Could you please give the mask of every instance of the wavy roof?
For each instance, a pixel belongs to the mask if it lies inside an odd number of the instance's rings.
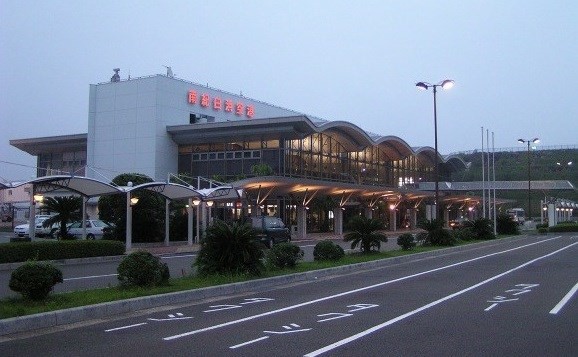
[[[288,139],[296,139],[303,138],[314,133],[325,133],[337,138],[347,151],[360,151],[369,146],[379,146],[393,160],[399,160],[414,154],[421,160],[433,165],[435,161],[435,149],[427,146],[423,147],[413,148],[404,140],[396,136],[381,136],[377,134],[365,131],[356,125],[345,121],[329,121],[313,120],[306,115],[295,116],[237,121],[223,123],[221,122],[189,125],[169,126],[167,130],[175,142],[182,144],[209,137],[224,139],[229,136],[239,139],[259,139],[265,137],[277,137],[282,136]],[[460,166],[467,167],[466,162],[454,155],[446,159],[438,154],[438,163],[450,163],[455,170]]]

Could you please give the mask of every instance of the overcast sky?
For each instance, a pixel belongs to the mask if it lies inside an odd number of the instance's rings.
[[[481,127],[495,133],[495,148],[520,147],[516,140],[539,137],[542,145],[578,145],[578,4],[577,0],[525,1],[492,0],[420,1],[329,1],[246,1],[54,1],[0,0],[0,181],[28,179],[35,175],[34,158],[9,145],[9,140],[87,132],[89,84],[109,81],[115,67],[121,68],[121,78],[144,76],[166,72],[163,65],[171,66],[176,77],[232,92],[329,120],[346,120],[374,133],[401,137],[411,146],[434,146],[433,93],[417,91],[414,83],[421,81],[437,83],[445,79],[455,79],[455,88],[437,94],[439,152],[444,154],[481,148]]]

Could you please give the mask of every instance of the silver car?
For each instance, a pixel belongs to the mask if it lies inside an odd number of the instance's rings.
[[[102,239],[103,233],[103,229],[107,227],[111,227],[110,224],[101,220],[86,220],[86,240]],[[78,221],[71,224],[68,228],[68,234],[73,236],[78,239],[81,239],[83,234],[82,222]]]

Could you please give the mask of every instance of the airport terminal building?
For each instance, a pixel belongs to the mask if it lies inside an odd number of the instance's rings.
[[[281,216],[288,224],[301,220],[296,224],[312,227],[316,220],[307,218],[306,206],[322,197],[329,198],[334,204],[336,214],[341,218],[333,224],[342,226],[341,211],[350,210],[381,216],[392,225],[401,226],[409,211],[414,225],[416,214],[427,215],[425,207],[432,204],[432,192],[415,189],[420,182],[434,181],[434,162],[438,162],[439,181],[447,181],[452,171],[465,168],[465,163],[458,158],[444,159],[430,147],[412,147],[401,138],[371,133],[349,122],[324,120],[239,95],[173,77],[170,73],[121,80],[117,70],[111,81],[89,86],[88,133],[10,140],[12,145],[37,157],[38,176],[67,173],[107,181],[122,173],[138,173],[146,175],[157,181],[166,181],[175,175],[204,178],[203,182],[216,181],[229,183],[243,190],[247,203],[222,203],[222,215],[237,216],[239,207],[257,207],[258,212]],[[399,212],[392,217],[390,210]]]

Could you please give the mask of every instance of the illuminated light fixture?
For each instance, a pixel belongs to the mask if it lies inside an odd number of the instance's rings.
[[[394,205],[396,204],[391,204],[390,206],[389,204],[389,209],[392,210],[394,210],[396,206]]]
[[[201,200],[197,198],[196,198],[192,200],[192,202],[194,206],[198,206],[201,202]]]
[[[213,201],[207,201],[206,203],[208,207],[212,207],[214,203]]]
[[[131,197],[130,201],[131,203],[131,205],[136,205],[138,203],[139,199],[138,197]]]
[[[545,205],[543,208],[543,211],[547,211],[547,207]]]
[[[33,197],[35,202],[39,203],[43,201],[44,198],[43,195],[39,194],[35,194]]]

